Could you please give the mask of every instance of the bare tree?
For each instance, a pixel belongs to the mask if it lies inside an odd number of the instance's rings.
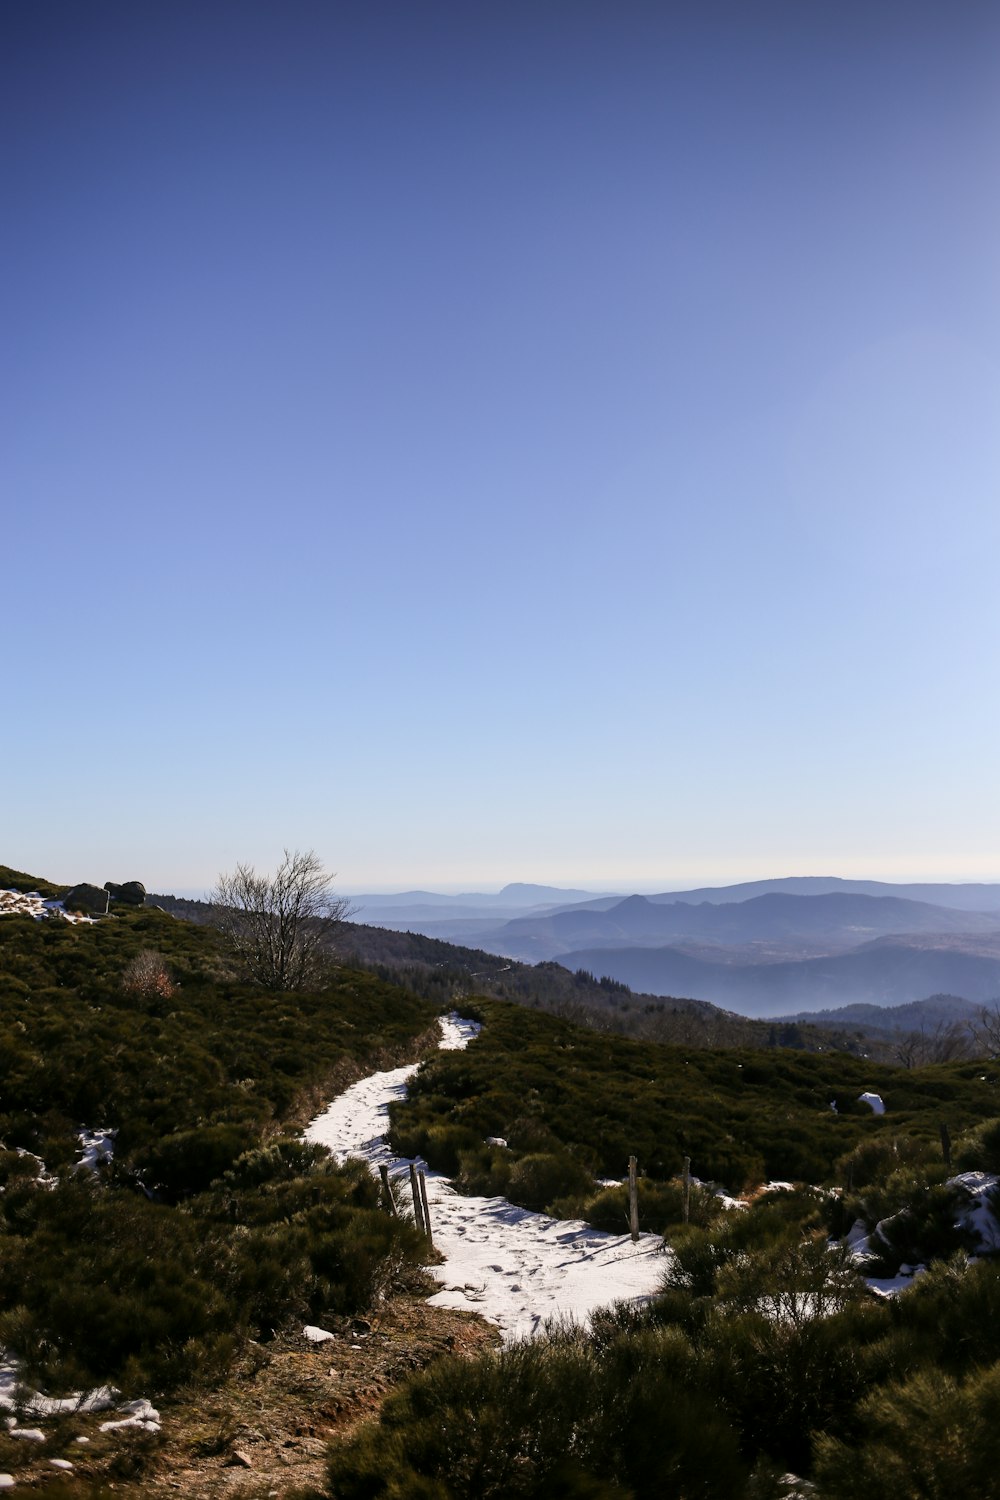
[[[921,1026],[919,1031],[897,1033],[893,1040],[893,1050],[896,1060],[909,1069],[927,1065],[965,1059],[972,1055],[972,1046],[967,1023],[940,1021],[930,1031]]]
[[[992,1058],[1000,1056],[1000,1001],[996,1001],[990,1006],[981,1008],[975,1020],[970,1023],[970,1028],[977,1051],[977,1055],[986,1055]]]
[[[338,927],[353,913],[348,900],[330,890],[332,878],[314,852],[287,851],[275,875],[259,875],[251,866],[239,864],[233,874],[221,874],[208,899],[216,909],[213,921],[228,936],[253,981],[271,990],[304,989],[319,979]]]

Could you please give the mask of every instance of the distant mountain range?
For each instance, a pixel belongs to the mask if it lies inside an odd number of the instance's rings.
[[[555,958],[584,944],[612,949],[637,943],[653,947],[669,942],[708,942],[725,945],[790,943],[846,948],[889,934],[934,933],[982,933],[1000,930],[1000,914],[963,911],[896,897],[837,893],[802,896],[773,892],[732,903],[655,902],[636,894],[605,910],[570,908],[540,916],[510,920],[497,934],[515,957]]]
[[[856,1027],[867,1035],[892,1037],[900,1034],[932,1030],[941,1026],[967,1025],[976,1021],[982,1008],[960,997],[939,993],[921,1001],[889,1007],[858,1003],[832,1010],[805,1013],[780,1018],[784,1021],[803,1022],[818,1026],[842,1029]]]
[[[424,927],[415,924],[453,925],[485,920],[499,926],[515,915],[534,914],[579,902],[606,901],[613,903],[622,900],[622,894],[602,893],[525,883],[510,883],[496,893],[475,892],[450,895],[420,890],[397,893],[362,893],[350,897],[358,921],[424,932]]]
[[[357,899],[360,920],[466,945],[527,963],[550,960],[617,979],[644,993],[702,999],[749,1016],[781,1015],[852,1004],[897,1005],[945,991],[981,1005],[1000,997],[1000,884],[891,883],[828,877],[792,877],[652,895],[597,894],[515,884],[494,895],[476,893],[451,898],[424,891]]]
[[[579,967],[620,980],[632,988],[660,995],[682,995],[702,999],[751,1017],[784,1016],[858,1003],[892,1006],[945,991],[983,1005],[1000,998],[1000,938],[993,954],[965,951],[959,946],[933,946],[925,940],[882,938],[844,954],[768,963],[732,963],[695,956],[676,948],[583,949],[562,955],[560,962],[570,968]]]

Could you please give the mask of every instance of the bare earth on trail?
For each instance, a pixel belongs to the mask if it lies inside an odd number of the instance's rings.
[[[394,1386],[407,1375],[446,1355],[471,1356],[497,1343],[497,1333],[477,1317],[430,1307],[419,1297],[400,1297],[371,1319],[333,1320],[335,1338],[316,1346],[303,1338],[286,1340],[269,1352],[268,1365],[255,1376],[207,1396],[187,1413],[183,1431],[172,1435],[173,1424],[166,1412],[165,1443],[157,1459],[158,1476],[145,1486],[147,1492],[205,1496],[283,1496],[302,1486],[324,1483],[327,1445],[334,1436],[344,1435],[375,1414]],[[222,1450],[196,1459],[192,1446],[206,1443]]]
[[[16,1492],[47,1489],[58,1478],[50,1462],[55,1457],[72,1461],[74,1479],[101,1484],[128,1500],[146,1496],[238,1497],[242,1500],[282,1499],[325,1482],[325,1453],[331,1438],[348,1434],[362,1421],[374,1416],[395,1385],[406,1376],[445,1356],[470,1357],[498,1343],[497,1331],[474,1315],[429,1306],[417,1290],[398,1294],[369,1319],[332,1319],[326,1325],[335,1337],[319,1345],[301,1336],[291,1336],[259,1348],[222,1388],[193,1394],[180,1405],[161,1405],[162,1433],[99,1434],[100,1416],[79,1415],[65,1421],[45,1444],[19,1443]],[[0,1446],[14,1446],[0,1436]]]

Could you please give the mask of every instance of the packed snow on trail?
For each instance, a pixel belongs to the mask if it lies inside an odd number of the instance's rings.
[[[599,1231],[580,1221],[561,1221],[514,1206],[503,1198],[466,1197],[457,1193],[449,1181],[418,1159],[416,1165],[425,1171],[434,1246],[445,1257],[443,1264],[427,1267],[443,1289],[429,1300],[435,1305],[475,1311],[500,1327],[507,1342],[538,1332],[548,1320],[573,1319],[582,1322],[596,1309],[620,1300],[647,1300],[656,1292],[666,1264],[659,1235],[642,1234],[638,1241]],[[410,1161],[394,1157],[385,1139],[390,1102],[403,1098],[415,1065],[370,1075],[346,1091],[306,1128],[306,1139],[327,1146],[340,1161],[349,1156],[366,1158],[374,1173],[384,1164],[392,1177],[408,1180]],[[441,1019],[442,1048],[461,1049],[480,1031],[478,1024],[453,1015]]]

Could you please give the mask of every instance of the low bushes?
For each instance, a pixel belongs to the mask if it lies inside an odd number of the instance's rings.
[[[418,1148],[432,1164],[454,1175],[461,1152],[475,1152],[488,1137],[505,1138],[512,1158],[568,1152],[598,1177],[621,1178],[633,1153],[645,1178],[663,1183],[679,1176],[686,1156],[696,1177],[740,1190],[771,1179],[824,1182],[844,1171],[859,1189],[894,1151],[893,1142],[908,1136],[915,1144],[913,1162],[941,1153],[937,1133],[944,1122],[955,1136],[997,1113],[998,1080],[962,1063],[905,1071],[836,1053],[691,1049],[631,1041],[590,1031],[554,1017],[494,1001],[481,1003],[485,1030],[466,1053],[442,1053],[423,1066],[405,1100],[392,1109],[392,1141],[401,1155]],[[458,1166],[471,1180],[493,1179],[498,1163],[480,1158]],[[874,1089],[887,1100],[887,1115],[875,1116],[857,1097]]]
[[[209,1191],[187,1201],[180,1209],[150,1202],[144,1195],[108,1188],[83,1173],[60,1180],[52,1190],[24,1180],[0,1196],[4,1253],[0,1264],[0,1341],[20,1353],[32,1378],[53,1389],[114,1382],[131,1392],[167,1391],[191,1380],[213,1379],[225,1369],[242,1339],[266,1339],[291,1319],[318,1320],[325,1314],[351,1314],[371,1307],[408,1263],[417,1261],[423,1244],[412,1225],[377,1208],[378,1186],[364,1167],[337,1168],[314,1148],[295,1143],[249,1152]]]
[[[665,1495],[739,1498],[747,1494],[750,1468],[740,1454],[737,1432],[710,1394],[690,1387],[695,1360],[685,1340],[668,1331],[598,1348],[574,1334],[520,1345],[471,1362],[443,1361],[385,1402],[378,1424],[333,1450],[330,1463],[331,1493],[341,1500],[369,1500],[373,1497],[438,1497],[442,1500],[504,1500],[508,1497],[590,1497],[633,1496],[637,1500],[658,1500]]]
[[[955,1156],[956,1171],[978,1170],[1000,1175],[1000,1119],[992,1119],[983,1122],[966,1135],[959,1143]]]
[[[891,1495],[897,1500],[932,1500],[952,1496],[997,1496],[998,1491],[996,1435],[1000,1411],[1000,1363],[960,1381],[926,1370],[885,1390],[872,1392],[861,1405],[858,1414],[860,1432],[848,1443],[830,1435],[819,1436],[816,1476],[824,1500],[854,1500],[861,1494]]]
[[[379,1210],[377,1186],[364,1166],[335,1167],[323,1150],[278,1135],[283,1118],[293,1121],[307,1090],[321,1097],[331,1080],[384,1064],[432,1025],[433,1006],[368,974],[340,971],[322,991],[277,995],[232,983],[218,935],[151,909],[118,910],[93,926],[4,916],[0,956],[0,1341],[23,1358],[28,1376],[53,1392],[112,1381],[129,1394],[155,1395],[221,1376],[246,1338],[265,1339],[290,1321],[366,1310],[422,1248],[413,1226]],[[115,1128],[114,1160],[98,1174],[78,1168],[80,1126]]]
[[[596,1315],[591,1333],[571,1329],[470,1362],[441,1362],[388,1400],[377,1423],[331,1449],[329,1495],[340,1500],[432,1496],[450,1500],[478,1497],[680,1497],[695,1500],[773,1500],[788,1492],[780,1477],[790,1471],[814,1483],[825,1500],[880,1493],[916,1500],[995,1493],[995,1425],[1000,1415],[1000,1264],[959,1259],[937,1265],[892,1302],[869,1298],[849,1262],[827,1250],[821,1194],[769,1193],[747,1210],[730,1212],[707,1229],[688,1226],[671,1236],[674,1256],[663,1295],[647,1308],[623,1307]]]

